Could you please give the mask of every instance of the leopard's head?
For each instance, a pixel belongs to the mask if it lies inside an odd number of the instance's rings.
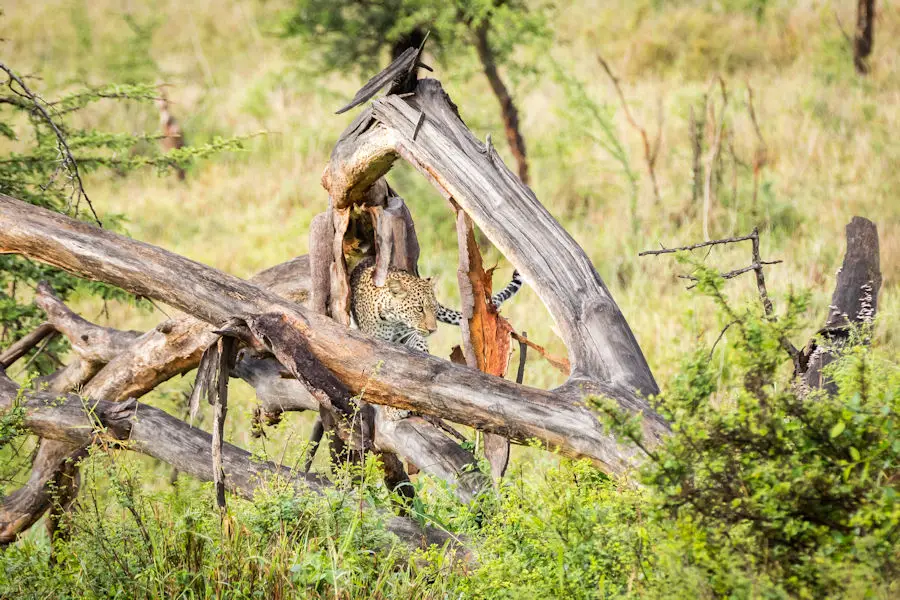
[[[423,279],[402,271],[392,271],[388,275],[385,285],[382,289],[384,294],[381,304],[380,316],[385,321],[405,324],[425,337],[437,331],[437,322],[436,317],[437,303],[434,291],[434,284],[431,278]]]

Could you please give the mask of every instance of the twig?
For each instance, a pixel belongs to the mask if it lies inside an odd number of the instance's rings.
[[[753,238],[752,233],[751,235],[713,240],[691,245],[672,248],[667,248],[663,247],[659,250],[648,250],[640,252],[638,256],[655,255],[679,252],[680,251],[689,251],[700,248],[722,244],[733,243],[749,240]]]
[[[415,141],[421,127],[425,120],[425,111],[420,111],[412,136],[412,140]]]
[[[530,347],[536,351],[552,365],[563,373],[567,375],[571,372],[571,367],[568,359],[556,357],[548,353],[546,349],[523,336],[513,331],[510,335],[515,340]]]
[[[838,27],[842,35],[847,43],[852,50],[853,47],[853,41],[852,39],[845,29],[838,13],[836,10],[833,10],[833,14]]]
[[[49,113],[42,105],[42,100],[34,93],[30,89],[18,75],[2,62],[0,62],[0,67],[10,78],[7,84],[11,91],[21,96],[22,94],[13,88],[13,81],[19,85],[27,98],[33,103],[34,108],[51,128],[55,134],[60,152],[63,156],[62,163],[67,169],[76,183],[76,191],[80,197],[84,198],[98,226],[103,227],[102,223],[93,206],[86,191],[75,159],[70,149],[63,133],[53,120]],[[75,210],[77,214],[78,206],[77,201]]]
[[[764,266],[778,264],[783,261],[763,261],[760,256],[759,227],[755,227],[750,235],[708,241],[688,246],[683,246],[675,248],[663,248],[659,250],[651,250],[640,252],[639,256],[666,254],[682,251],[690,251],[705,247],[711,247],[716,245],[748,241],[752,241],[752,262],[750,266],[719,274],[724,279],[729,279],[750,271],[754,271],[759,295],[767,320],[776,322],[773,305],[767,291],[764,275]],[[781,335],[779,339],[781,346],[790,356],[793,362],[797,364],[799,352],[787,338]],[[678,275],[682,278],[697,281],[696,277],[688,275]],[[691,286],[687,289],[691,289],[696,286]]]
[[[642,139],[644,158],[652,183],[655,201],[657,205],[662,203],[655,171],[655,167],[661,143],[662,129],[664,121],[662,107],[662,98],[658,102],[658,116],[656,136],[651,144],[645,128],[639,125],[633,117],[621,88],[619,81],[604,58],[598,54],[597,59],[610,79],[620,100],[627,121],[634,129],[638,131]]]
[[[522,384],[524,379],[524,374],[527,357],[527,344],[523,341],[519,341],[520,347],[520,355],[518,368],[516,377],[516,381],[518,384]],[[521,334],[522,339],[527,339],[527,332],[523,331]]]
[[[730,279],[747,272],[760,269],[762,265],[772,265],[784,262],[780,260],[776,260],[774,261],[761,261],[758,263],[754,263],[749,266],[741,268],[724,273],[720,273],[719,276],[724,279]],[[678,275],[679,278],[686,279],[694,281],[698,281],[698,278],[690,275]],[[697,284],[689,286],[687,289],[693,289]]]
[[[712,361],[714,351],[717,345],[727,331],[731,326],[736,324],[740,322],[739,320],[732,320],[722,330],[712,346],[710,350],[709,356],[708,360]]]
[[[54,336],[46,336],[40,343],[34,353],[18,372],[18,374],[24,373],[36,360],[40,355],[47,347],[52,340]]]

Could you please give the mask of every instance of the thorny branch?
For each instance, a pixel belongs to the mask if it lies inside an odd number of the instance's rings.
[[[730,279],[751,271],[754,271],[759,296],[767,319],[773,322],[777,321],[772,303],[767,291],[763,266],[781,263],[783,261],[765,261],[761,259],[758,227],[755,227],[750,235],[713,240],[691,245],[672,248],[662,247],[658,250],[649,250],[640,252],[638,256],[656,255],[674,253],[682,251],[690,251],[705,247],[747,241],[752,241],[751,260],[751,265],[720,274],[723,279]],[[795,365],[797,365],[799,351],[786,337],[780,336],[780,342],[782,347],[790,356]],[[678,275],[682,278],[697,281],[696,277],[689,275]],[[696,287],[692,285],[688,289]]]
[[[7,85],[11,91],[17,95],[27,98],[33,104],[33,112],[38,114],[52,129],[56,137],[58,146],[61,156],[60,166],[70,174],[70,180],[74,181],[76,200],[75,210],[77,214],[79,200],[83,198],[88,206],[96,223],[102,228],[103,224],[95,210],[85,189],[77,163],[71,151],[63,133],[43,104],[48,104],[36,95],[14,71],[4,63],[0,61],[0,70],[5,71],[9,78]],[[14,87],[13,82],[21,88],[21,92]]]

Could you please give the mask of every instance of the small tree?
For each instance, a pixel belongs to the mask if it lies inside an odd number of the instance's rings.
[[[160,95],[154,86],[141,84],[115,85],[98,88],[86,88],[49,101],[33,90],[28,82],[7,65],[0,63],[0,69],[7,75],[0,96],[0,142],[10,150],[0,160],[0,191],[37,205],[116,229],[121,220],[118,215],[106,214],[102,218],[91,201],[82,178],[88,173],[105,167],[124,174],[142,167],[155,167],[161,171],[184,168],[195,159],[238,144],[238,140],[217,140],[205,146],[178,149],[165,155],[131,152],[139,143],[160,137],[152,134],[136,135],[115,133],[80,128],[72,123],[74,115],[103,100],[151,102]],[[60,270],[13,254],[0,256],[0,351],[34,329],[44,319],[41,311],[25,296],[41,281],[47,281],[59,297],[65,299],[79,286],[104,299],[133,300],[130,295],[114,287],[96,283],[87,283]],[[29,364],[42,373],[56,368],[53,358],[64,347],[62,336],[47,341]]]
[[[349,0],[297,0],[285,29],[285,35],[299,37],[319,52],[324,68],[335,71],[354,70],[368,73],[377,70],[382,51],[388,49],[394,59],[408,47],[421,45],[428,32],[436,50],[436,60],[448,65],[462,57],[474,53],[500,105],[507,141],[517,164],[518,175],[527,185],[529,177],[525,143],[520,131],[518,110],[506,84],[499,71],[499,66],[511,64],[511,55],[517,47],[539,39],[548,39],[550,34],[541,10],[530,11],[523,0],[454,0],[447,2],[432,0],[390,0],[372,3]]]

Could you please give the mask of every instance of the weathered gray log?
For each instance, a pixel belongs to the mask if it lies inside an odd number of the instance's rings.
[[[601,467],[614,473],[629,468],[637,457],[633,449],[621,448],[581,402],[585,394],[603,394],[614,398],[631,410],[645,410],[647,403],[631,389],[601,381],[577,381],[554,393],[519,385],[392,344],[371,339],[357,331],[349,330],[255,285],[155,247],[68,218],[0,194],[0,252],[16,252],[56,266],[86,278],[100,280],[171,305],[219,327],[233,316],[279,312],[308,340],[311,352],[356,394],[364,392],[366,401],[437,416],[522,442],[535,438],[569,456],[591,458]],[[668,429],[656,413],[645,413],[645,437],[651,444]]]
[[[866,218],[855,216],[846,227],[846,251],[842,265],[837,274],[836,283],[825,325],[809,343],[800,356],[800,368],[806,385],[810,388],[824,388],[833,394],[836,390],[834,384],[823,379],[822,369],[836,359],[835,352],[849,337],[849,328],[855,325],[872,322],[877,311],[878,297],[882,281],[877,226]]]
[[[100,440],[151,456],[203,481],[212,481],[211,460],[211,435],[191,426],[159,409],[131,400],[120,402],[95,400],[88,404],[76,394],[61,395],[44,392],[27,392],[21,405],[25,413],[23,426],[40,437],[82,447]],[[274,475],[280,476],[305,492],[320,492],[326,484],[314,476],[298,473],[284,466],[253,458],[249,452],[226,443],[221,447],[226,489],[247,499],[252,499],[254,491]],[[424,529],[404,518],[397,517],[388,520],[387,529],[405,541],[417,545],[442,544],[450,539],[448,535],[430,528]],[[0,373],[0,411],[7,412],[17,400],[19,389],[5,374]]]
[[[659,391],[648,365],[624,317],[584,251],[554,219],[525,185],[505,166],[498,155],[475,138],[459,118],[457,110],[436,80],[420,80],[413,96],[401,98],[393,94],[375,101],[339,139],[322,179],[336,210],[357,203],[372,182],[386,173],[397,158],[405,158],[448,198],[453,198],[518,270],[541,298],[554,319],[568,349],[573,369],[571,379],[599,382],[631,393],[654,394]],[[647,404],[638,402],[646,413],[652,412]],[[424,123],[420,123],[420,113],[425,115]]]
[[[394,420],[383,418],[379,415],[376,419],[376,430],[375,443],[379,449],[388,450],[416,465],[421,471],[435,476],[449,483],[456,496],[465,503],[471,501],[481,492],[489,487],[490,483],[484,475],[473,465],[474,461],[473,456],[431,423],[420,417],[412,416],[404,419]]]
[[[45,282],[38,284],[34,302],[46,314],[48,321],[56,330],[67,338],[73,350],[82,361],[104,365],[128,349],[141,334],[136,331],[126,331],[99,326],[86,320],[66,306],[53,292],[51,287]]]
[[[264,413],[274,416],[284,412],[309,410],[318,411],[319,405],[317,401],[301,383],[295,379],[284,377],[284,368],[275,358],[261,358],[247,354],[239,357],[234,370],[234,374],[244,380],[253,387]]]
[[[119,400],[131,397],[139,398],[163,382],[175,376],[188,372],[196,367],[203,352],[216,338],[209,323],[190,316],[165,321],[143,335],[124,352],[115,357],[89,381],[83,392],[88,397],[104,398]],[[309,297],[309,258],[301,256],[261,272],[250,280],[287,299],[302,303]]]

